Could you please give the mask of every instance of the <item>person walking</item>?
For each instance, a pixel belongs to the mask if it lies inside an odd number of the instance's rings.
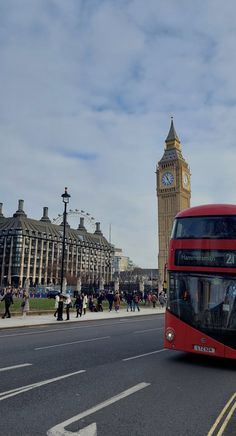
[[[70,309],[72,306],[71,298],[69,294],[68,293],[66,299],[65,303],[66,313],[67,317],[66,320],[70,320]]]
[[[57,317],[58,308],[59,300],[59,294],[55,296],[55,302],[54,309],[55,307],[54,317]]]
[[[118,291],[117,290],[114,296],[114,300],[115,310],[116,313],[119,312],[120,305],[121,299],[120,301],[120,296]]]
[[[109,291],[106,298],[107,298],[109,306],[109,312],[113,311],[112,310],[114,300],[114,296],[112,292],[112,291],[109,290]]]
[[[165,301],[166,303],[165,299],[165,295],[163,291],[162,290],[159,294],[159,301],[162,309],[165,305]]]
[[[99,292],[99,293],[97,297],[97,308],[98,312],[103,312],[103,303],[104,297],[102,293],[103,292]]]
[[[61,295],[60,293],[59,298],[57,313],[57,321],[63,321],[63,311],[64,299],[62,293]]]
[[[86,293],[85,295],[83,294],[82,293],[83,297],[83,305],[82,303],[83,312],[84,316],[86,313],[87,306],[88,302],[88,298]]]
[[[140,310],[139,305],[140,299],[138,293],[135,293],[133,297],[133,311],[135,311],[136,307],[139,312]]]
[[[2,315],[3,320],[5,317],[10,318],[11,318],[10,308],[11,304],[14,304],[13,301],[12,293],[10,289],[7,289],[7,290],[2,299],[0,300],[3,301],[4,299],[5,305],[5,312],[3,316]]]
[[[126,296],[127,308],[127,312],[128,312],[130,308],[130,311],[134,310],[133,309],[133,297],[131,293],[129,292]]]
[[[151,293],[149,292],[147,296],[148,307],[149,306],[151,305]]]
[[[90,312],[95,312],[95,308],[97,312],[97,310],[94,303],[94,300],[95,302],[94,297],[93,294],[89,295],[88,300],[88,307]]]
[[[76,309],[76,318],[78,318],[78,316],[82,317],[82,311],[83,301],[81,295],[77,295],[74,305]]]
[[[157,303],[158,299],[155,293],[153,293],[151,297],[152,305],[153,303],[153,308],[155,308]]]
[[[29,311],[29,296],[28,292],[24,290],[23,293],[21,306],[22,312],[22,316],[25,317]]]

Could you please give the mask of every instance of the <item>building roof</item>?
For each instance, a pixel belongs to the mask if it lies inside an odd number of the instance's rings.
[[[61,239],[63,234],[63,226],[61,225],[52,224],[49,220],[38,220],[32,219],[27,217],[25,213],[23,214],[16,214],[12,217],[0,217],[0,233],[4,232],[2,231],[8,232],[16,230],[21,230],[29,234],[29,236],[33,236],[37,237],[41,235],[43,237],[50,238],[54,239],[55,238]],[[66,237],[75,242],[80,244],[84,243],[101,245],[105,248],[112,249],[111,245],[109,243],[103,235],[101,231],[96,233],[91,233],[87,232],[85,228],[82,230],[77,229],[73,229],[68,226],[66,228]]]
[[[180,160],[184,162],[186,162],[182,154],[181,150],[174,148],[170,149],[165,149],[164,153],[159,163],[167,162],[176,160]]]

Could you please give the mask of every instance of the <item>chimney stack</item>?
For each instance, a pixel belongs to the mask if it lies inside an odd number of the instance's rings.
[[[0,217],[3,217],[4,216],[2,212],[2,209],[3,203],[0,203]]]
[[[102,233],[100,229],[100,222],[96,222],[95,225],[96,223],[96,229],[94,233],[94,234],[98,234],[102,235]]]
[[[48,207],[44,207],[43,210],[43,215],[41,219],[39,220],[41,221],[50,223],[51,222],[48,216]]]
[[[80,217],[80,222],[78,228],[78,230],[82,230],[86,231],[86,229],[84,225],[84,217]]]
[[[27,217],[27,216],[24,211],[24,200],[20,199],[19,201],[18,199],[18,209],[13,216],[13,217],[22,216]]]

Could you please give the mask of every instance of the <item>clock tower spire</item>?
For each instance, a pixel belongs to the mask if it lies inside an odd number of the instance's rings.
[[[180,211],[189,207],[190,207],[191,189],[190,181],[191,175],[189,166],[182,154],[181,143],[174,127],[173,117],[171,117],[171,125],[165,143],[164,153],[156,168],[156,186],[158,209],[158,243],[159,247],[158,264],[159,272],[162,282],[166,281],[165,272],[165,266],[167,262],[169,242],[173,223],[175,215]]]
[[[174,143],[175,143],[174,145],[179,145],[180,147],[180,141],[175,130],[174,124],[173,121],[173,117],[171,117],[171,124],[169,132],[167,137],[165,141],[167,145],[172,145]]]

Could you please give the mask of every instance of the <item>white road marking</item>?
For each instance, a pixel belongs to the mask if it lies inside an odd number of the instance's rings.
[[[123,361],[127,361],[131,360],[136,359],[147,356],[158,353],[165,351],[168,351],[165,349],[160,349],[162,350],[158,350],[151,352],[147,353],[136,356],[131,357],[123,359],[121,360]]]
[[[50,379],[43,381],[34,383],[34,384],[23,386],[4,392],[0,393],[0,401],[1,401],[14,396],[41,386],[55,382],[81,373],[87,372],[84,370],[80,370],[78,371],[61,376]]]
[[[220,436],[223,435],[224,431],[227,426],[236,406],[236,403],[233,401],[236,399],[236,393],[234,393],[224,407],[218,416],[215,422],[208,433],[207,432],[207,436],[211,436],[214,434],[216,434]],[[225,419],[224,420],[219,430],[218,429],[217,427],[219,427],[223,419]],[[226,415],[226,414],[231,406],[230,413]],[[233,406],[231,408],[232,402],[234,402]]]
[[[25,364],[16,365],[3,368],[0,368],[0,372],[7,371],[7,370],[11,370],[24,367],[33,365],[29,363],[25,363]]]
[[[97,430],[96,423],[91,424],[78,432],[74,432],[66,431],[65,428],[73,423],[82,419],[106,407],[143,389],[150,385],[149,383],[142,382],[124,391],[119,394],[114,396],[107,400],[83,412],[59,424],[48,430],[47,436],[86,436],[97,436]]]
[[[132,333],[136,334],[142,333],[158,330],[163,330],[163,327],[159,327],[161,328],[146,329],[147,330],[136,331]]]
[[[104,336],[106,337],[91,338],[93,339],[82,340],[76,341],[65,343],[53,345],[48,346],[40,347],[35,348],[35,350],[40,350],[52,348],[64,346],[75,344],[82,343],[90,342],[95,341],[101,340],[108,339],[111,337],[109,336]]]
[[[108,318],[108,322],[104,323],[94,324],[90,325],[78,326],[62,328],[56,328],[46,330],[31,332],[18,333],[10,334],[0,335],[0,338],[3,339],[9,337],[21,336],[39,334],[49,333],[63,331],[78,329],[90,328],[104,326],[117,326],[125,323],[130,324],[139,322],[152,321],[157,321],[155,320],[153,315],[157,315],[153,313],[152,318],[148,318],[144,314],[145,318],[146,319],[134,319],[130,320],[122,319],[117,320],[115,323],[110,323]],[[26,329],[30,329],[39,327],[41,328],[45,327],[42,325],[38,325],[32,326],[25,326]],[[85,322],[89,322],[93,320],[88,320],[86,321],[82,321]],[[17,326],[13,328],[18,328]],[[160,314],[158,315],[162,315],[164,314]]]

